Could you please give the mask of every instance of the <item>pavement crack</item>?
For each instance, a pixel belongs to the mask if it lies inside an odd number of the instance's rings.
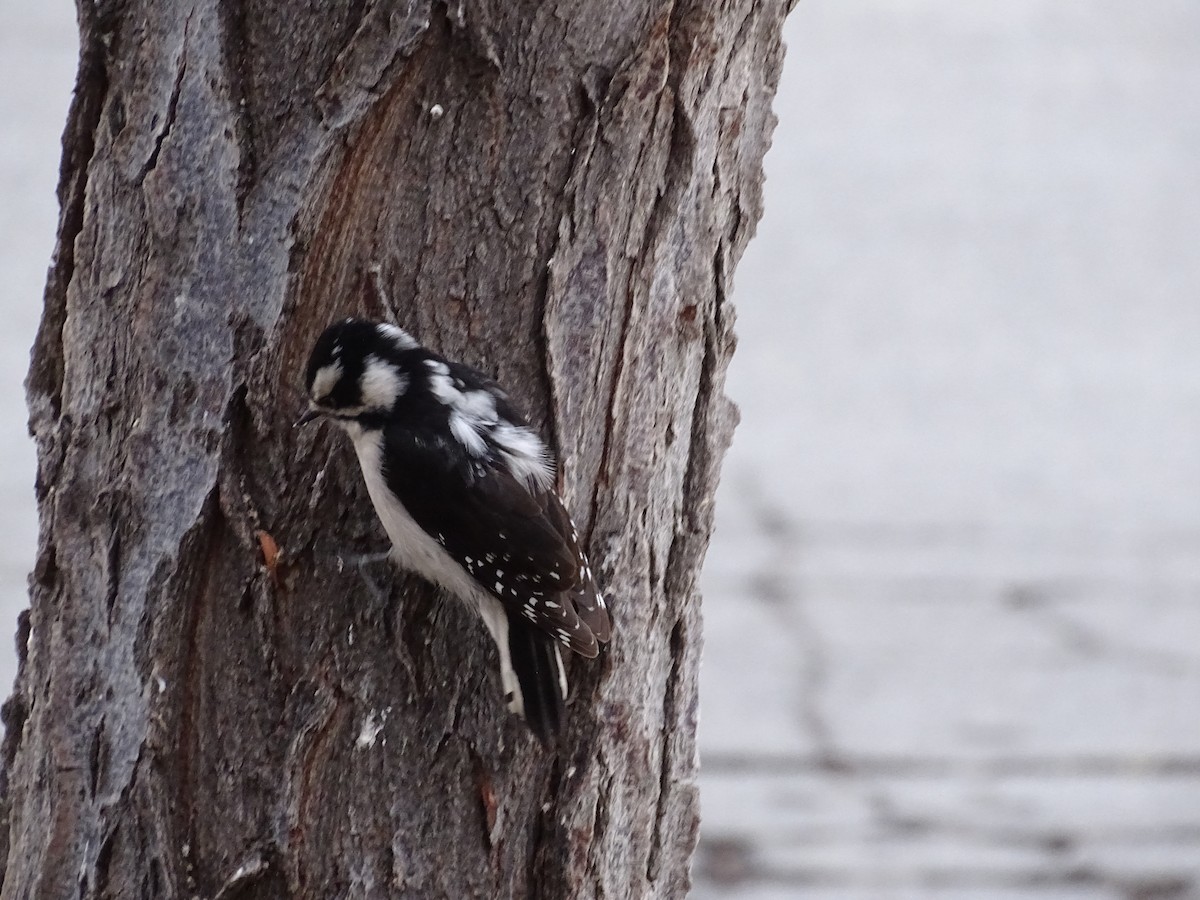
[[[769,564],[753,577],[751,587],[754,596],[769,605],[795,638],[799,651],[798,715],[814,746],[817,755],[831,770],[848,768],[847,756],[838,745],[832,728],[823,710],[822,699],[829,682],[830,652],[811,610],[807,594],[800,579],[787,570],[785,561],[794,559],[803,547],[799,530],[787,511],[776,504],[755,478],[744,495],[762,540],[769,548]]]

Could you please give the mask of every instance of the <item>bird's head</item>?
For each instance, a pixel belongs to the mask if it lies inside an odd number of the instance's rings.
[[[305,382],[309,408],[296,424],[301,425],[323,416],[331,418],[344,425],[355,423],[362,425],[385,418],[408,389],[410,381],[404,356],[420,345],[403,330],[393,325],[349,318],[329,326],[318,339],[309,358]]]

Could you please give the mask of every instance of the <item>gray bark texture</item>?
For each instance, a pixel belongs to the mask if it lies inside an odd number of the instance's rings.
[[[6,707],[0,823],[3,898],[683,897],[697,832],[697,677],[701,639],[697,576],[712,524],[712,495],[735,416],[721,389],[733,345],[729,279],[761,210],[761,161],[769,140],[786,4],[744,0],[462,0],[442,4],[419,0],[80,0],[81,64],[63,144],[60,229],[27,389],[39,457],[40,549],[19,631],[20,675]],[[348,313],[397,321],[431,346],[494,374],[519,397],[558,452],[563,489],[612,605],[616,636],[600,660],[574,663],[568,729],[555,751],[544,750],[501,704],[494,651],[480,624],[412,576],[384,571],[379,592],[339,558],[385,546],[348,444],[333,428],[293,431],[305,358],[322,327]]]

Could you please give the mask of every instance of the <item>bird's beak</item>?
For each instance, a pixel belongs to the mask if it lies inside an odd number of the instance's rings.
[[[322,415],[321,412],[316,409],[309,409],[296,420],[292,428],[298,428],[307,424],[308,424],[317,419]]]

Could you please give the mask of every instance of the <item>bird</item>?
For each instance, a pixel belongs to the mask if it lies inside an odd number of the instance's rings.
[[[308,408],[295,425],[326,419],[341,427],[353,445],[371,503],[389,539],[394,562],[460,599],[481,618],[498,650],[501,684],[508,709],[522,718],[543,745],[551,745],[564,726],[568,689],[561,652],[565,650],[595,659],[613,631],[609,611],[574,524],[556,488],[556,463],[545,442],[498,383],[473,367],[438,355],[395,324],[348,318],[329,325],[315,342],[304,374]]]

